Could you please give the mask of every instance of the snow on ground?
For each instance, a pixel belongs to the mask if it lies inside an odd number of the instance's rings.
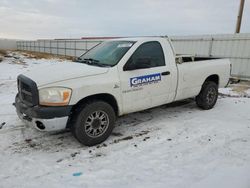
[[[214,109],[207,111],[199,110],[191,99],[132,114],[119,118],[112,136],[102,144],[94,147],[86,147],[79,144],[68,131],[47,133],[39,132],[33,128],[25,125],[19,120],[12,105],[16,92],[16,76],[23,71],[27,71],[34,67],[50,66],[54,63],[59,63],[59,60],[31,59],[16,53],[16,58],[10,57],[0,63],[0,128],[0,183],[0,187],[116,187],[141,187],[202,188],[223,188],[250,188],[250,118],[249,114],[250,108],[249,89],[242,90],[230,88],[220,90],[222,94],[219,98],[217,104]]]

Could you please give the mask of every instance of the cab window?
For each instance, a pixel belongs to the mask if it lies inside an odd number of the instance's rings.
[[[153,42],[147,42],[140,45],[129,59],[124,67],[124,70],[129,70],[142,69],[156,67],[160,66],[164,66],[165,64],[164,54],[160,43],[156,41],[151,41]]]

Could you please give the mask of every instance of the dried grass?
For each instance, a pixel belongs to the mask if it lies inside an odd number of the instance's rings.
[[[5,50],[0,50],[0,56],[4,56],[7,55],[7,51]]]
[[[247,91],[249,88],[250,90],[250,87],[246,85],[240,85],[233,87],[232,91],[234,91],[240,93]]]
[[[240,82],[236,84],[232,84],[231,87],[232,87],[232,91],[233,91],[241,95],[246,95],[247,97],[247,90],[249,90],[250,88],[250,81],[240,81]]]

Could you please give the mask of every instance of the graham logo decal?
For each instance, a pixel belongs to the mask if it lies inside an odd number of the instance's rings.
[[[145,85],[152,83],[157,83],[155,82],[161,81],[161,74],[159,73],[155,73],[157,74],[154,74],[142,76],[130,78],[130,86],[133,87]]]

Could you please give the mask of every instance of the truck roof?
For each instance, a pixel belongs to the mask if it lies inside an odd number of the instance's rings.
[[[147,37],[143,36],[145,37],[133,37],[119,38],[109,40],[111,41],[125,41],[123,40],[128,41],[139,41],[152,40],[165,38],[169,38],[166,36],[151,36]]]

